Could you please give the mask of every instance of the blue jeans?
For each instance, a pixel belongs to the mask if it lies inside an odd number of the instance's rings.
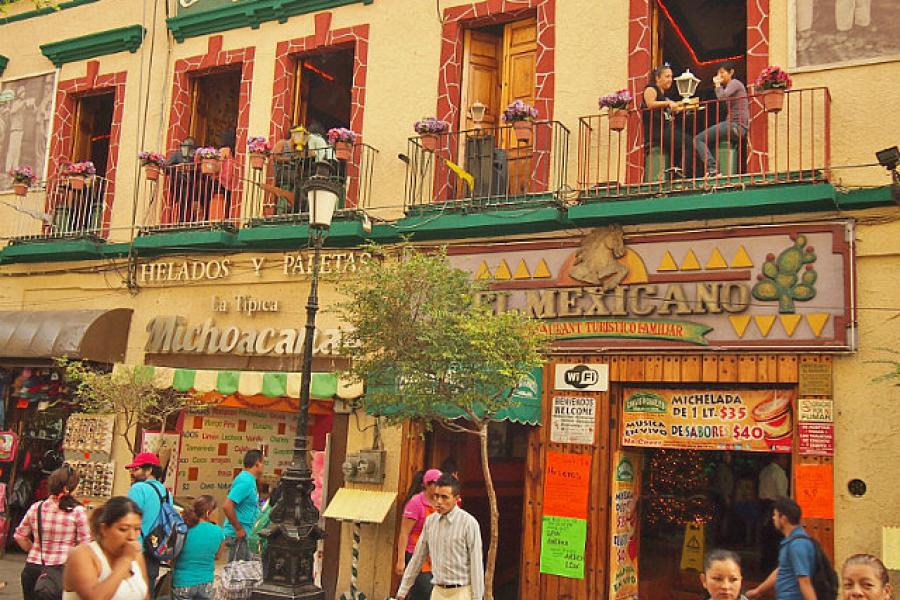
[[[173,587],[172,592],[172,600],[212,600],[213,596],[213,583],[209,582],[192,586],[184,587]]]
[[[717,171],[717,167],[715,155],[710,149],[709,144],[711,140],[716,146],[722,141],[727,141],[732,144],[739,143],[744,135],[743,129],[735,123],[727,121],[721,121],[699,133],[694,139],[694,149],[700,160],[700,164],[705,166],[706,172],[713,172]]]

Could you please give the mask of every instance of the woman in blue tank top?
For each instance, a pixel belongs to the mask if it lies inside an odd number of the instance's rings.
[[[175,563],[173,578],[173,600],[211,600],[213,596],[213,585],[216,555],[221,551],[224,540],[224,533],[221,527],[211,521],[211,517],[216,508],[216,501],[212,496],[203,495],[194,500],[192,506],[184,510],[183,517],[189,528],[183,548]]]

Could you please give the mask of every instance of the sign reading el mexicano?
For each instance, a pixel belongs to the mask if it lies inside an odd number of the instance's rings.
[[[849,284],[852,265],[847,235],[852,236],[850,222],[786,226],[736,228],[698,232],[628,235],[618,225],[594,229],[580,239],[564,239],[492,245],[453,249],[450,258],[454,265],[468,271],[489,287],[478,298],[498,312],[521,311],[544,322],[544,327],[560,348],[633,347],[688,347],[849,349],[851,336],[846,332],[853,319]]]

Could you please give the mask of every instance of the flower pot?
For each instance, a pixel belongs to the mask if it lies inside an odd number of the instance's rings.
[[[254,170],[261,170],[264,168],[265,160],[265,154],[256,152],[251,152],[249,160],[250,162],[250,167]]]
[[[157,181],[159,177],[160,173],[160,167],[155,164],[146,164],[144,168],[146,179],[149,181]]]
[[[781,111],[784,105],[785,91],[782,89],[771,89],[764,91],[762,97],[764,108],[767,112],[776,113]]]
[[[429,134],[422,134],[420,138],[421,144],[424,149],[431,152],[435,152],[438,146],[439,138],[437,134],[427,133]]]
[[[209,221],[216,222],[225,220],[226,212],[226,199],[224,194],[214,194],[210,200],[209,211]]]
[[[610,108],[608,116],[609,124],[610,129],[614,131],[621,131],[625,129],[627,122],[627,118],[628,114],[627,109],[615,108]]]
[[[26,196],[28,191],[28,184],[16,182],[13,186],[14,193],[18,196]]]
[[[531,142],[533,131],[533,122],[526,120],[518,121],[513,122],[513,127],[519,144],[527,144]]]
[[[86,185],[87,181],[85,176],[77,175],[73,175],[68,177],[68,184],[70,188],[74,190],[79,191],[83,190]]]
[[[343,141],[335,141],[335,156],[340,160],[348,161],[351,159],[353,150],[353,145],[351,142]]]
[[[274,202],[270,201],[265,201],[263,205],[263,217],[269,217],[274,216],[276,211],[276,206]]]
[[[201,159],[201,172],[204,174],[211,175],[218,174],[221,169],[221,160],[212,158],[213,159]]]

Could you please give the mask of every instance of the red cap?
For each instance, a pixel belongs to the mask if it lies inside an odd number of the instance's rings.
[[[156,454],[149,452],[143,452],[136,455],[131,463],[125,466],[126,469],[129,469],[146,465],[161,466],[161,463]]]
[[[439,480],[442,476],[442,472],[438,469],[430,469],[424,474],[423,481],[426,485],[427,484],[433,483]]]

